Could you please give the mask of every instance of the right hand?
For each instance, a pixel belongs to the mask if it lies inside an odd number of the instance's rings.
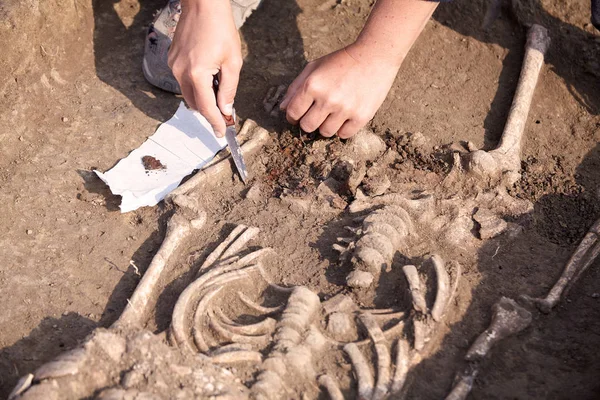
[[[212,126],[218,138],[224,136],[226,127],[222,115],[232,115],[233,104],[243,60],[242,59],[240,37],[235,25],[229,0],[183,0],[181,17],[178,23],[168,57],[169,65],[181,87],[182,93],[189,107],[201,113]],[[213,89],[213,77],[219,73],[219,89],[216,96]]]

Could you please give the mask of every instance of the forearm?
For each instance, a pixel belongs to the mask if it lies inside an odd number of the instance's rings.
[[[387,62],[399,67],[410,49],[424,28],[437,6],[437,2],[421,0],[378,0],[375,5],[362,31],[355,42],[346,49],[350,55],[357,60],[367,60]]]

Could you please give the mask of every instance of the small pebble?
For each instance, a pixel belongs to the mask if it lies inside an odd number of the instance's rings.
[[[66,117],[63,117],[61,118],[62,122],[67,122],[70,120]]]
[[[27,235],[30,235],[34,232],[30,229],[27,229],[26,231]]]
[[[596,299],[600,297],[600,293],[593,293],[591,296],[591,297]]]

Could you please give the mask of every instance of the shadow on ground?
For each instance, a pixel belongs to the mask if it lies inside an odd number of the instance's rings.
[[[251,118],[263,125],[272,123],[264,112],[262,102],[269,88],[281,84],[289,84],[305,65],[303,42],[295,19],[301,11],[295,0],[263,0],[261,5],[246,22],[240,31],[245,41],[245,58],[236,100],[236,110],[242,119]],[[154,87],[145,80],[141,68],[146,30],[156,12],[166,4],[166,0],[139,0],[139,10],[123,11],[122,14],[131,14],[131,24],[127,27],[115,9],[115,5],[123,2],[115,0],[109,1],[93,0],[94,24],[94,45],[96,72],[99,79],[118,90],[130,99],[135,106],[148,116],[164,122],[173,115],[181,98],[173,94]]]
[[[596,192],[600,184],[600,177],[597,172],[600,165],[600,144],[586,155],[576,172],[578,189],[572,194],[547,194],[535,203],[532,215],[521,234],[513,239],[502,236],[489,241],[480,249],[475,270],[465,270],[463,280],[480,279],[471,292],[472,299],[463,319],[451,326],[451,332],[440,345],[440,350],[415,368],[410,375],[410,393],[416,393],[418,399],[431,399],[443,397],[450,391],[454,374],[462,371],[467,365],[463,358],[470,344],[491,323],[491,306],[503,296],[518,300],[520,295],[544,296],[559,277],[568,259],[587,230],[600,215]],[[532,308],[533,322],[525,331],[498,344],[483,362],[471,398],[500,399],[513,398],[542,399],[597,399],[600,395],[597,373],[600,369],[600,363],[594,351],[600,344],[600,302],[597,298],[600,278],[600,260],[597,260],[574,286],[568,296],[547,316]],[[566,219],[566,225],[557,224],[557,218]],[[578,213],[578,218],[569,218],[570,213]]]
[[[485,144],[487,148],[493,147],[500,138],[512,101],[522,62],[525,32],[518,35],[507,35],[505,31],[516,32],[513,25],[515,19],[523,23],[538,23],[548,28],[552,42],[546,57],[546,64],[551,70],[563,79],[574,97],[590,113],[596,115],[600,114],[600,91],[597,86],[600,79],[600,44],[593,35],[552,15],[543,7],[540,0],[530,0],[520,1],[514,12],[504,9],[499,17],[487,32],[480,28],[483,21],[488,1],[475,1],[457,0],[452,3],[440,5],[434,15],[435,20],[463,35],[470,36],[484,43],[498,44],[508,50],[498,82],[498,89],[490,106],[491,110],[484,121],[484,127],[486,131]]]

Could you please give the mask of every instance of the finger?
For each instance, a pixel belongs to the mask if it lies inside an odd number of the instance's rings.
[[[220,76],[219,87],[217,95],[217,103],[221,112],[226,115],[232,115],[233,111],[233,105],[239,81],[239,77],[241,69],[241,62],[238,64],[231,62],[222,66]]]
[[[298,90],[294,96],[290,101],[286,108],[286,116],[289,123],[293,124],[297,124],[308,111],[311,107],[313,105],[314,99],[313,97],[304,91]]]
[[[307,66],[302,72],[292,83],[288,88],[284,97],[280,104],[280,110],[286,110],[289,104],[304,83],[305,80],[308,76],[311,70]]]
[[[212,84],[213,78],[212,74],[210,74],[200,79],[196,79],[196,84],[194,88],[194,96],[196,103],[198,112],[204,116],[211,125],[217,137],[223,137],[226,129],[224,120],[222,114],[217,106],[216,99]]]
[[[345,139],[349,138],[355,135],[355,134],[365,125],[355,120],[347,120],[341,127],[338,131],[337,133],[340,138]]]
[[[301,129],[307,132],[314,132],[327,118],[329,114],[328,110],[321,106],[317,103],[314,103],[301,119],[300,124]]]
[[[298,90],[299,86],[300,88],[299,78],[295,79],[288,88],[285,95],[280,104],[280,109],[285,111],[289,103],[295,95]]]
[[[331,137],[335,135],[341,128],[347,120],[345,116],[340,113],[330,114],[320,126],[319,129],[320,134],[325,137]]]
[[[185,86],[181,86],[183,96],[185,101],[190,109],[194,110],[198,110],[197,109],[193,88],[191,86],[187,85]]]

